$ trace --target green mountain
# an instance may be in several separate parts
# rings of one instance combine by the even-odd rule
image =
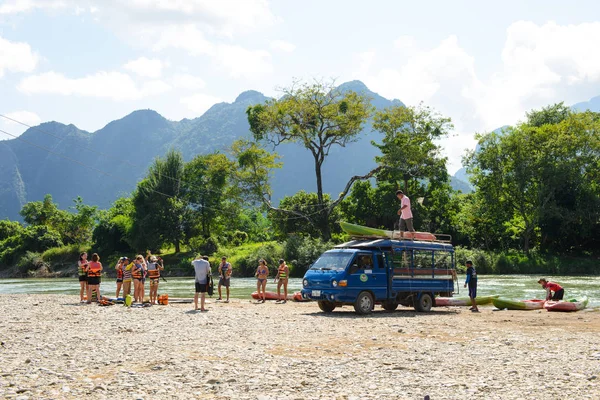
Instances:
[[[20,139],[0,141],[0,218],[20,219],[18,213],[25,202],[41,200],[49,192],[61,208],[67,208],[78,195],[88,204],[108,207],[119,196],[128,195],[145,175],[149,166],[156,157],[162,156],[171,148],[181,151],[187,161],[197,155],[215,151],[226,152],[233,141],[251,136],[245,112],[248,106],[268,100],[263,94],[255,91],[246,91],[239,95],[233,103],[217,103],[198,118],[171,122],[153,110],[138,110],[92,133],[81,130],[73,125],[66,125],[56,122],[48,122],[26,131]],[[368,123],[358,140],[343,148],[333,148],[325,164],[324,189],[335,196],[342,191],[350,176],[365,174],[375,166],[374,158],[378,152],[370,140],[381,141],[381,134],[372,131]],[[272,183],[275,201],[300,190],[316,191],[312,156],[298,144],[285,144],[275,149],[282,157],[285,167],[275,172]],[[371,98],[374,106],[379,109],[403,103],[398,100],[389,100],[371,91],[360,80],[340,84],[341,91],[350,90],[365,94]],[[458,188],[463,188],[463,184],[455,182]]]

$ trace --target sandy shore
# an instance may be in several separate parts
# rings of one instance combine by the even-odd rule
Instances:
[[[408,309],[389,313],[378,311],[368,317],[357,317],[349,306],[328,315],[320,313],[315,303],[254,304],[247,300],[234,300],[228,304],[209,302],[207,313],[193,312],[189,303],[130,310],[120,305],[108,307],[76,304],[77,296],[33,295],[0,295],[0,398],[35,399],[51,398],[56,399],[163,399],[167,398],[250,399],[421,399],[428,394],[432,399],[600,399],[600,312],[554,313],[543,311],[492,311],[492,307],[482,307],[482,313],[474,314],[463,308],[438,308],[427,314],[418,314]]]

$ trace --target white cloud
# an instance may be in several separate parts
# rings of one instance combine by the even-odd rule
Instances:
[[[27,94],[57,94],[67,96],[75,95],[78,96],[107,98],[118,101],[135,100],[163,93],[170,90],[171,86],[160,80],[152,80],[139,85],[128,75],[120,72],[100,72],[81,78],[69,78],[59,73],[53,71],[28,77],[22,80],[18,86],[19,90]]]
[[[261,50],[249,50],[239,46],[229,45],[223,45],[218,48],[215,56],[217,63],[227,69],[232,77],[237,78],[255,78],[273,73],[273,66],[271,60],[271,55],[267,51]]]
[[[192,117],[197,117],[201,115],[213,105],[222,101],[220,98],[200,93],[198,93],[193,95],[181,98],[180,102],[184,105],[191,111],[195,114]]]
[[[295,50],[296,46],[293,44],[289,42],[281,40],[275,40],[270,42],[271,49],[278,50],[285,52],[292,52]]]
[[[5,114],[9,119],[0,117],[0,129],[14,135],[20,135],[28,129],[28,126],[35,126],[40,124],[41,118],[36,113],[28,111],[20,110],[21,111],[16,111]],[[0,132],[0,140],[9,139],[13,139],[13,137]],[[20,122],[26,125],[19,124],[19,122]]]
[[[194,90],[203,89],[206,85],[205,81],[201,78],[190,74],[176,74],[171,78],[171,82],[174,87],[184,89],[190,90]]]
[[[408,49],[416,47],[416,40],[413,36],[404,35],[397,38],[394,42],[394,46],[398,49]]]
[[[9,41],[0,37],[0,78],[4,75],[4,71],[17,72],[30,72],[34,70],[38,62],[39,57],[32,51],[30,45],[26,43]]]
[[[2,4],[0,4],[0,15],[5,14],[14,14],[32,11],[36,9],[57,9],[66,7],[66,1],[60,0],[7,0]]]
[[[160,32],[156,32],[151,28],[144,28],[143,31],[148,39],[153,43],[151,46],[154,51],[161,51],[167,48],[174,48],[184,50],[193,55],[212,54],[214,51],[214,46],[209,41],[205,39],[205,35],[194,25],[189,24],[185,25],[164,27]]]
[[[149,59],[145,57],[141,57],[125,64],[124,68],[133,72],[142,77],[153,78],[158,78],[161,76],[163,67],[164,66],[163,62],[157,59]]]

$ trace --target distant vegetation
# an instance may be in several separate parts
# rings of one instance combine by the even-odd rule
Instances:
[[[437,139],[448,134],[452,121],[425,106],[409,107],[399,104],[378,110],[371,107],[366,95],[349,91],[335,92],[332,85],[316,83],[290,89],[284,98],[249,107],[247,116],[255,138],[234,141],[227,154],[217,151],[197,155],[187,162],[181,153],[171,150],[154,160],[133,193],[118,199],[105,211],[85,204],[78,196],[69,210],[60,210],[49,194],[42,201],[26,203],[20,211],[24,223],[0,220],[0,271],[6,276],[27,276],[37,273],[46,276],[73,272],[79,251],[99,252],[104,261],[113,262],[119,256],[151,252],[164,254],[169,273],[190,275],[189,261],[195,254],[228,255],[237,275],[251,276],[259,258],[265,258],[273,267],[281,256],[292,266],[292,276],[300,276],[322,251],[346,238],[339,228],[339,220],[388,229],[394,228],[398,206],[394,193],[400,187],[411,198],[417,229],[452,234],[459,264],[471,257],[483,273],[529,273],[594,274],[600,272],[600,114],[592,112],[573,112],[561,103],[528,113],[526,121],[498,132],[478,135],[479,148],[463,158],[475,192],[467,194],[453,191]],[[376,168],[350,179],[344,191],[335,200],[321,190],[320,179],[327,174],[329,152],[351,143],[367,120],[380,135],[371,145],[377,149]],[[298,141],[314,159],[315,194],[303,191],[284,197],[276,208],[272,203],[272,175],[283,163],[266,143],[280,143]]]

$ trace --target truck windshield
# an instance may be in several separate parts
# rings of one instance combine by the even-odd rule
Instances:
[[[309,269],[313,270],[331,270],[340,271],[344,270],[349,262],[353,258],[354,253],[333,252],[331,253],[325,253],[320,256]]]

